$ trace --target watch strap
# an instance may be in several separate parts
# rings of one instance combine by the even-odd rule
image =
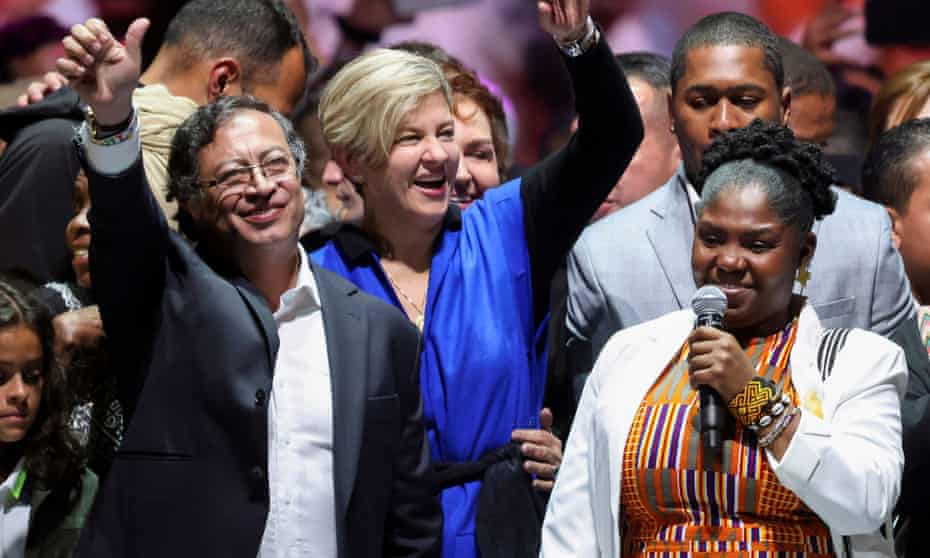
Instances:
[[[556,43],[559,49],[567,56],[571,58],[577,58],[591,49],[598,41],[600,37],[600,31],[594,23],[592,18],[588,16],[585,23],[586,30],[583,37],[577,40],[568,42],[563,42],[556,38]]]

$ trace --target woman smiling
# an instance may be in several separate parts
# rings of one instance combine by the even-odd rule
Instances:
[[[907,377],[902,351],[882,337],[862,330],[825,330],[801,295],[792,294],[796,277],[803,286],[816,243],[812,222],[833,211],[832,171],[822,163],[819,148],[797,142],[789,129],[755,120],[749,127],[722,135],[705,154],[692,266],[697,285],[716,285],[726,294],[727,306],[722,329],[696,327],[691,310],[676,312],[616,334],[606,345],[585,388],[547,513],[542,556],[619,556],[652,557],[669,554],[693,557],[849,557],[867,549],[871,556],[895,556],[881,528],[890,515],[898,495],[902,465],[900,403]],[[711,386],[728,406],[730,423],[719,452],[707,451],[701,444],[698,387]]]
[[[341,167],[362,192],[367,210],[360,230],[341,235],[312,255],[317,262],[342,274],[364,290],[396,305],[422,330],[421,387],[433,460],[443,468],[444,555],[459,558],[499,555],[504,535],[485,536],[480,525],[538,536],[538,527],[522,530],[519,522],[533,519],[516,512],[504,518],[483,515],[486,511],[500,513],[504,506],[479,507],[479,493],[486,477],[475,469],[476,462],[506,459],[508,446],[527,458],[524,467],[537,487],[548,491],[561,458],[560,442],[546,430],[552,415],[540,412],[546,373],[539,357],[545,331],[549,284],[554,272],[592,214],[625,168],[642,137],[641,120],[625,79],[580,0],[539,2],[540,20],[562,49],[574,84],[581,121],[579,132],[565,149],[520,178],[488,191],[465,212],[450,204],[450,186],[456,177],[460,156],[455,140],[454,97],[442,71],[433,61],[402,51],[374,51],[349,64],[331,81],[320,104],[323,133]],[[517,478],[505,484],[528,495],[531,479],[517,468]],[[513,545],[524,555],[535,555],[535,543]]]

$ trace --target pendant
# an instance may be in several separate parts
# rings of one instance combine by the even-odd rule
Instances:
[[[423,332],[424,324],[424,315],[420,314],[421,315],[418,315],[415,321],[415,325],[421,333]]]

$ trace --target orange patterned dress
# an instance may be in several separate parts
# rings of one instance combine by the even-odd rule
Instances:
[[[699,393],[690,387],[687,362],[688,347],[687,342],[655,383],[641,404],[628,435],[623,456],[620,530],[624,557],[657,558],[702,558],[719,557],[762,558],[820,558],[835,557],[829,529],[794,493],[781,485],[768,463],[765,451],[757,446],[756,435],[733,420],[731,432],[726,433],[719,464],[710,459],[705,463],[699,432]],[[791,383],[788,360],[796,335],[796,319],[783,330],[766,338],[755,339],[745,348],[759,375],[773,380],[797,403],[798,396]]]

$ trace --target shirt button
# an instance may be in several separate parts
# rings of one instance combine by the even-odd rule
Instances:
[[[255,393],[255,404],[257,407],[261,407],[265,404],[266,398],[266,392],[262,389],[258,389]]]

